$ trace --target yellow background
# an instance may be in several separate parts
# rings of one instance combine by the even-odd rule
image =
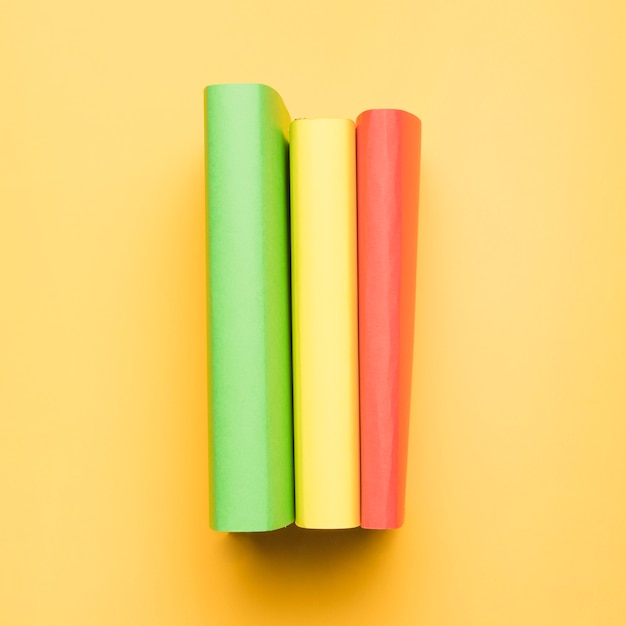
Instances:
[[[417,624],[421,626],[624,625],[626,613],[626,4],[620,0],[498,2],[391,0],[372,2],[150,1],[4,0],[0,9],[0,622],[4,626],[272,624]],[[258,80],[278,88],[293,116],[355,116],[366,107],[393,106],[416,112],[424,122],[414,409],[410,445],[407,522],[398,532],[289,530],[262,536],[226,536],[208,530],[202,95],[205,83]]]

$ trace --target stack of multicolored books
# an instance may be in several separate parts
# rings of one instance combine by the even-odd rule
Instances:
[[[398,109],[368,109],[355,119],[297,119],[292,121],[278,92],[262,84],[219,84],[205,88],[205,124],[208,267],[210,523],[215,530],[231,532],[269,531],[294,523],[303,528],[398,528],[403,524],[412,372],[421,130],[419,118]]]

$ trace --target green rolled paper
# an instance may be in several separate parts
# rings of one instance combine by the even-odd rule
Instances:
[[[210,522],[212,529],[231,532],[268,531],[288,525],[294,520],[293,431],[292,405],[290,297],[289,277],[288,132],[290,117],[278,93],[262,84],[221,84],[205,88],[205,124],[208,273]]]

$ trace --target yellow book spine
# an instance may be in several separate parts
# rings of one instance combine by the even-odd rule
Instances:
[[[358,359],[356,211],[355,124],[349,119],[300,119],[291,123],[290,132],[291,208],[294,410],[294,442],[296,497],[296,525],[306,528],[351,528],[360,524]]]

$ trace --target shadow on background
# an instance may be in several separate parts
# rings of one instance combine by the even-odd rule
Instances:
[[[246,550],[260,560],[270,559],[275,567],[297,567],[299,562],[305,562],[308,574],[314,576],[317,571],[327,573],[329,568],[340,565],[343,560],[354,557],[360,558],[388,541],[388,533],[359,528],[339,530],[316,530],[304,529],[291,525],[283,529],[267,533],[229,533],[228,538],[232,550]]]
[[[350,605],[349,599],[367,598],[373,587],[385,574],[384,561],[394,541],[395,532],[365,530],[360,528],[341,530],[308,530],[292,526],[268,533],[230,533],[223,538],[223,560],[229,562],[231,571],[247,601],[255,602],[262,609],[281,605],[281,613],[315,609],[316,614],[335,611]]]

